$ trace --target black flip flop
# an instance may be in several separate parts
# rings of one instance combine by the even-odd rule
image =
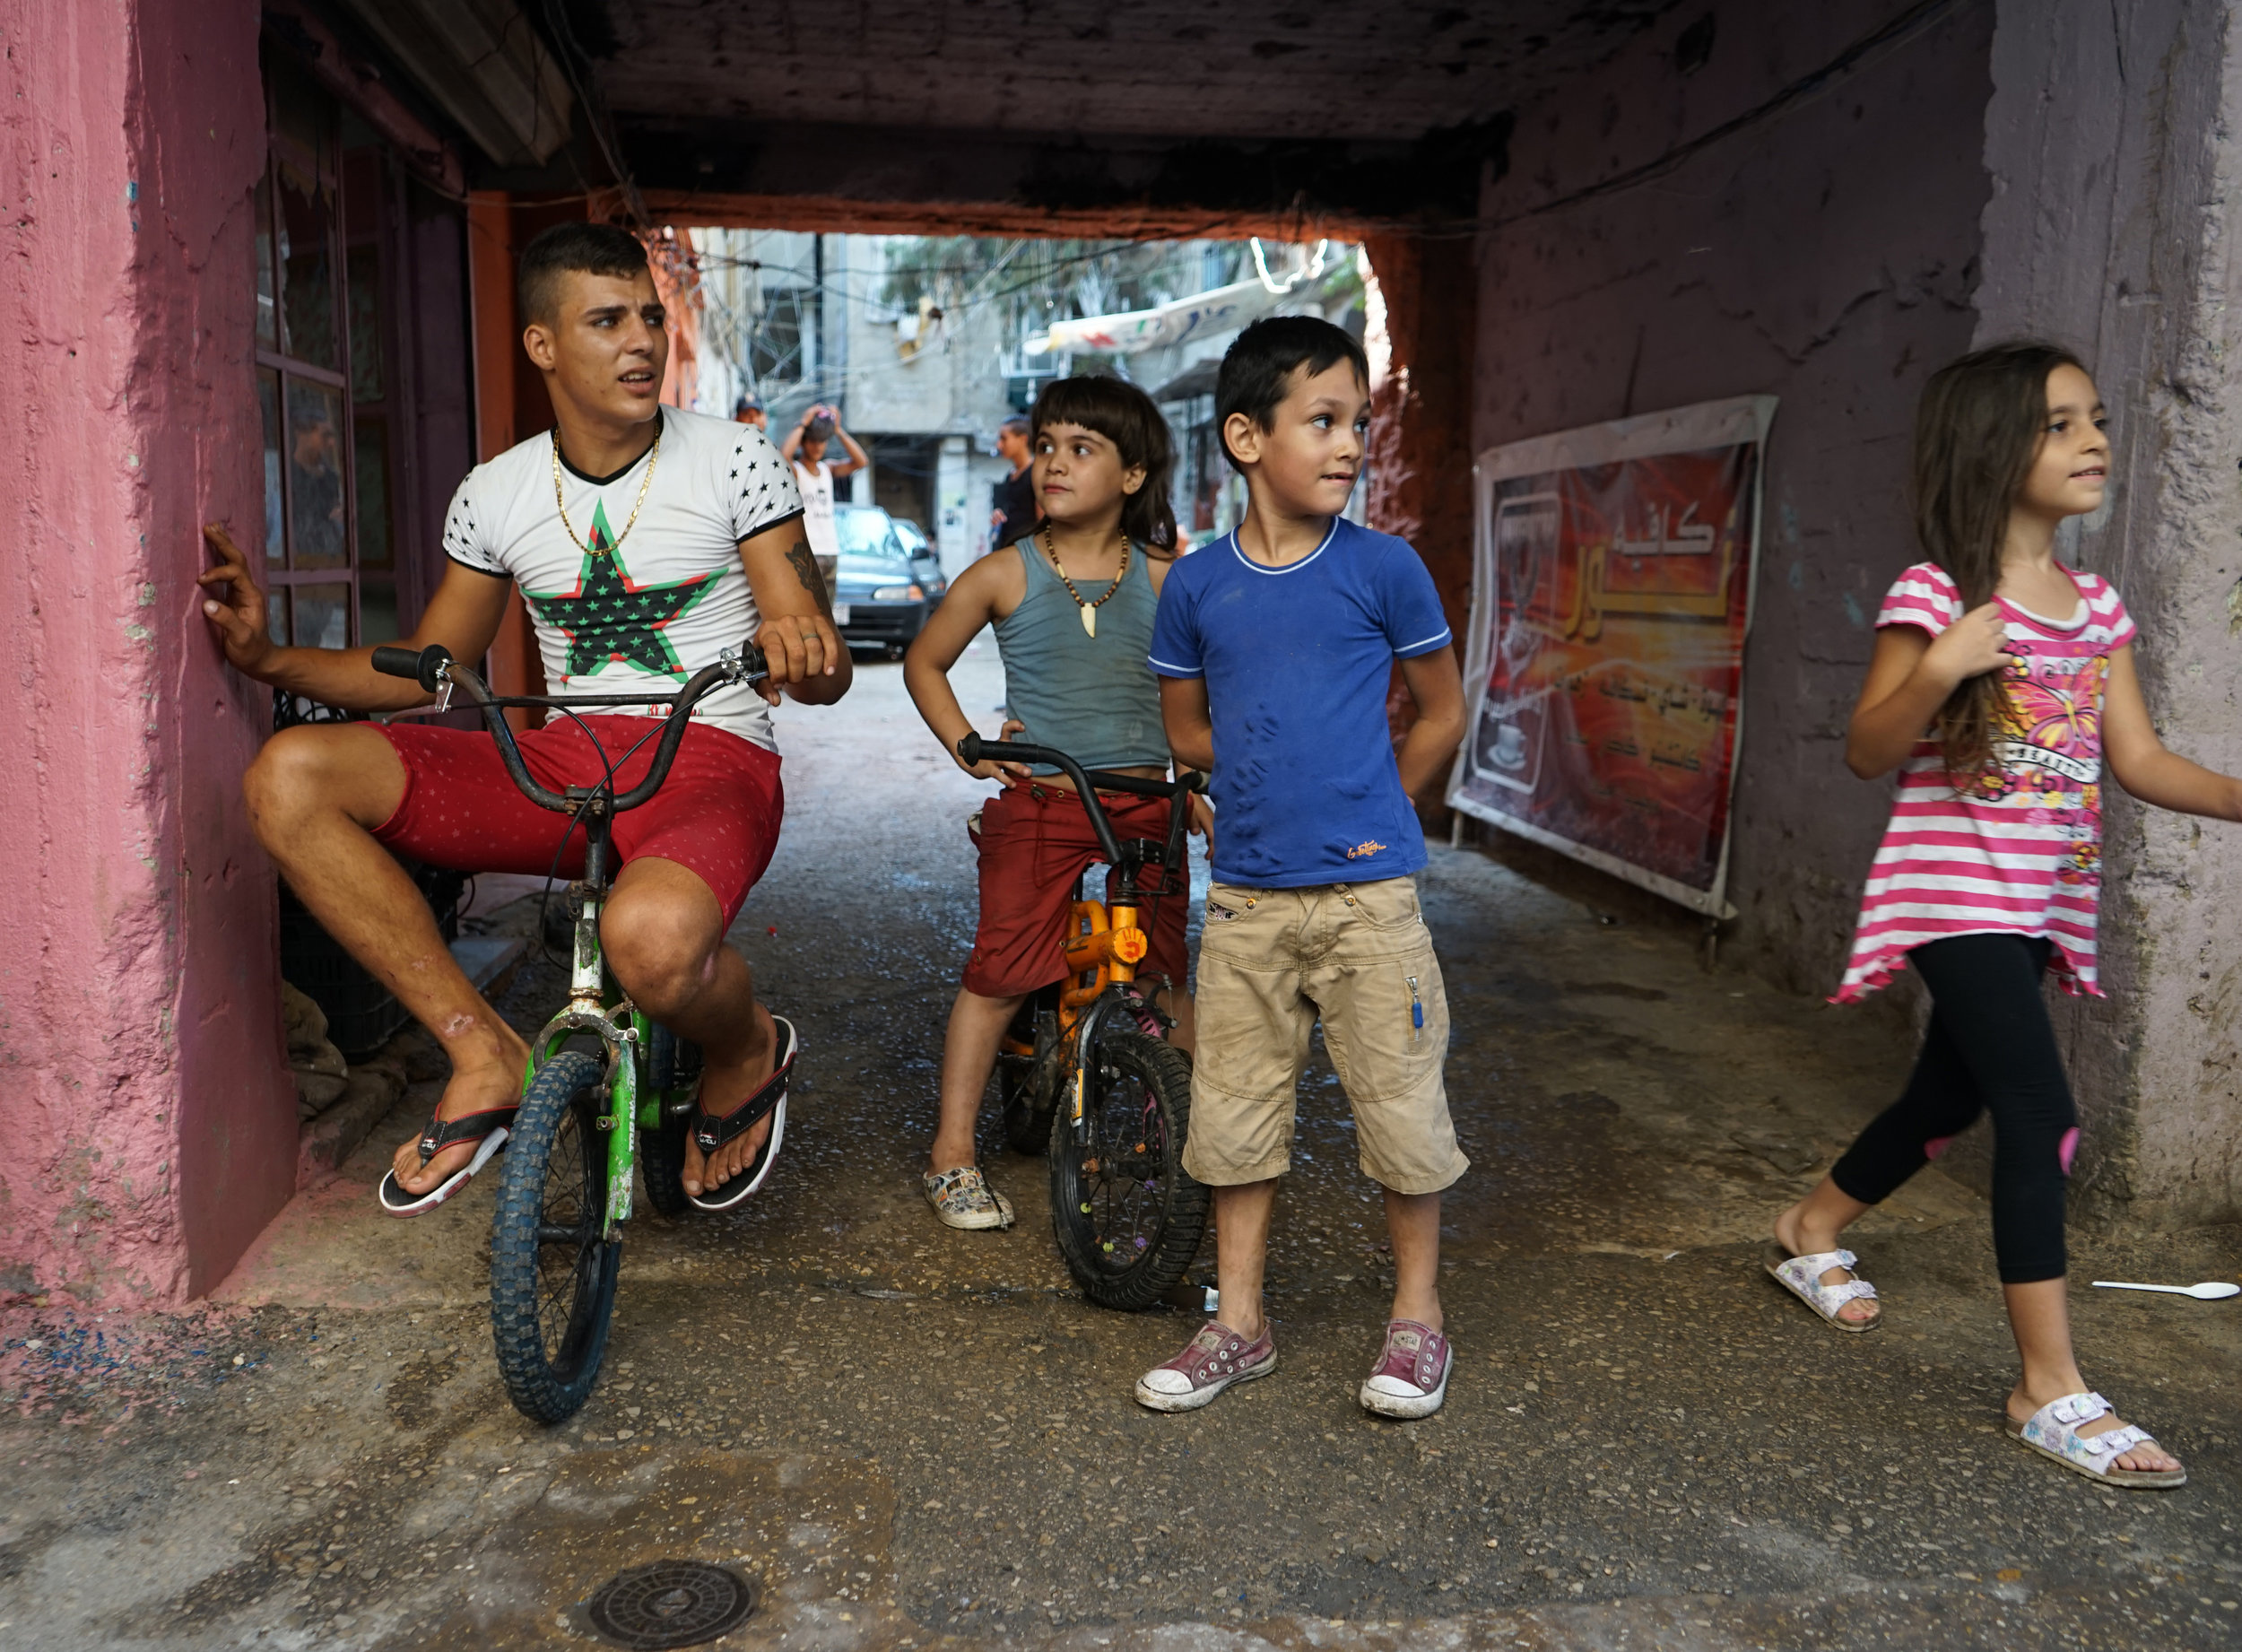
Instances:
[[[436,1207],[466,1185],[504,1146],[519,1108],[517,1103],[500,1108],[487,1109],[448,1121],[432,1117],[419,1143],[419,1157],[423,1167],[445,1147],[474,1140],[481,1143],[467,1165],[426,1193],[415,1195],[402,1187],[393,1169],[385,1173],[377,1193],[383,1210],[392,1216],[409,1219]]]
[[[772,1016],[778,1040],[778,1057],[771,1074],[750,1098],[733,1112],[720,1117],[708,1115],[696,1100],[691,1124],[693,1138],[705,1160],[769,1114],[774,1117],[769,1137],[748,1169],[707,1196],[688,1195],[689,1202],[700,1211],[719,1212],[737,1207],[760,1188],[776,1160],[783,1139],[788,1082],[799,1046],[794,1025],[783,1016]]]

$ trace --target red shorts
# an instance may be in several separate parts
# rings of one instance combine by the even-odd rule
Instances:
[[[415,859],[457,871],[580,876],[586,839],[568,816],[542,808],[524,796],[508,776],[490,734],[401,722],[379,726],[407,771],[405,791],[395,813],[373,833],[382,844]],[[688,724],[667,778],[650,800],[613,818],[614,871],[644,856],[681,864],[702,879],[722,906],[727,928],[772,858],[785,809],[778,754],[707,724]],[[659,738],[658,720],[630,716],[593,716],[583,720],[599,743],[570,718],[517,736],[528,774],[550,790],[596,783],[617,759],[617,790],[627,790],[647,773]]]
[[[1086,812],[1073,792],[1031,784],[1003,792],[984,805],[976,840],[978,850],[979,915],[975,943],[963,976],[964,987],[985,997],[1005,997],[1030,993],[1065,978],[1064,948],[1070,908],[1084,869],[1103,858]],[[1188,896],[1183,875],[1176,872],[1175,892],[1148,898],[1141,917],[1148,934],[1148,954],[1138,968],[1139,978],[1158,973],[1180,991],[1187,980],[1186,924]],[[1117,838],[1166,840],[1171,813],[1168,800],[1099,792]],[[1147,888],[1164,888],[1162,868],[1151,867],[1143,874]]]

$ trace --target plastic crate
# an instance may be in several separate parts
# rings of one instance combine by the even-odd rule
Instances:
[[[411,1018],[386,987],[349,955],[283,884],[281,888],[281,962],[282,978],[317,1002],[328,1019],[328,1037],[348,1061],[358,1062],[378,1052]],[[457,935],[459,898],[466,882],[465,875],[444,869],[404,863],[437,917],[439,931],[448,943]]]

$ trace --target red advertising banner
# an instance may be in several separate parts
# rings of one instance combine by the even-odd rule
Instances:
[[[1733,915],[1725,897],[1730,799],[1739,729],[1742,660],[1756,570],[1760,464],[1776,398],[1747,396],[1509,444],[1483,453],[1475,467],[1479,542],[1466,683],[1474,694],[1470,728],[1450,783],[1450,805],[1716,917]]]

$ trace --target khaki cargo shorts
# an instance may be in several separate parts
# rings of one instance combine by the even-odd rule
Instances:
[[[1294,1130],[1297,1083],[1317,1022],[1355,1117],[1360,1168],[1371,1178],[1398,1194],[1426,1194],[1450,1187],[1469,1166],[1456,1140],[1442,1079],[1450,1025],[1442,979],[1412,878],[1268,891],[1216,883],[1210,889],[1197,973],[1195,1070],[1184,1168],[1204,1184],[1226,1187],[1285,1174]]]

